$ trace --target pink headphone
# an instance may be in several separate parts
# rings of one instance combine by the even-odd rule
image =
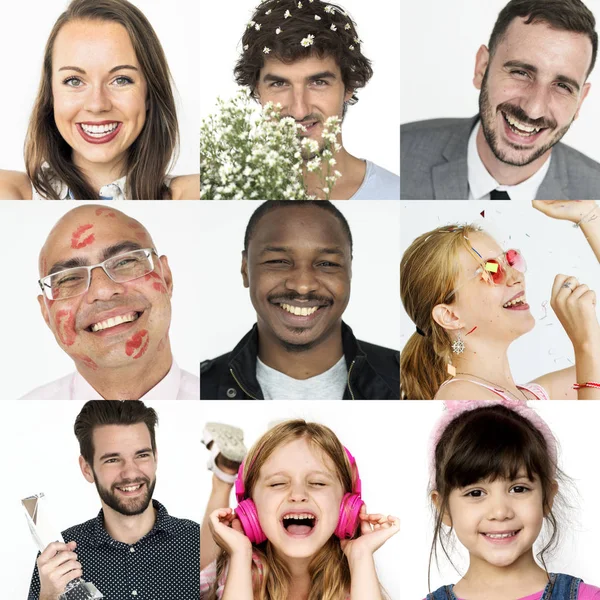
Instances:
[[[351,466],[356,470],[356,480],[354,484],[352,493],[347,493],[343,496],[340,507],[338,522],[334,534],[341,539],[349,539],[353,537],[359,524],[359,512],[364,503],[361,498],[361,483],[355,459],[345,446],[344,448]],[[256,507],[252,499],[246,497],[245,488],[243,479],[244,461],[240,466],[235,484],[235,489],[238,506],[234,511],[240,520],[244,532],[253,544],[263,543],[267,539],[260,525]]]

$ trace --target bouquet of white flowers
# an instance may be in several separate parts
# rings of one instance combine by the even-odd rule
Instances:
[[[334,153],[341,149],[337,136],[341,131],[339,117],[331,117],[324,123],[322,151],[316,140],[298,135],[305,129],[291,117],[280,117],[280,105],[266,104],[261,110],[251,104],[249,92],[242,90],[229,101],[218,100],[219,111],[206,119],[201,126],[200,143],[200,199],[308,200],[316,198],[308,194],[303,178],[304,171],[320,174],[324,199],[329,199],[333,185],[341,173],[333,169],[336,163]],[[306,161],[302,156],[314,157]]]

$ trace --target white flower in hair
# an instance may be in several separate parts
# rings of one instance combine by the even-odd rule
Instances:
[[[281,30],[282,32],[281,28],[278,27],[275,32],[277,36],[278,35],[281,33]]]
[[[337,31],[337,28],[335,24],[332,24],[330,28],[333,31]]]
[[[244,50],[248,50],[249,46],[248,44],[244,45],[243,48]]]
[[[263,53],[268,54],[272,51],[271,50],[270,48],[265,46],[263,49]]]
[[[255,26],[255,28],[258,32],[261,28],[261,24],[257,23]]]
[[[308,34],[308,36],[307,37],[302,39],[301,41],[301,45],[305,47],[307,47],[313,45],[314,39],[314,35]]]
[[[289,17],[291,17],[291,14],[289,10],[286,10],[285,15],[284,13],[284,18],[287,19]]]
[[[269,9],[269,10],[265,12],[265,15],[267,15],[271,14],[272,10],[273,9]]]
[[[345,26],[345,30],[350,30],[351,28],[350,24],[348,22]]]
[[[324,11],[333,14],[334,12],[334,7],[330,5],[326,5],[324,8]]]
[[[350,45],[349,47],[349,51],[350,49],[351,51],[355,49],[353,45]]]
[[[321,20],[321,17],[319,15],[315,15],[314,18],[316,20]]]
[[[298,3],[297,7],[300,8],[302,8],[302,2],[298,2]]]
[[[248,28],[252,28],[255,24],[255,21],[249,21],[248,25],[247,26]]]

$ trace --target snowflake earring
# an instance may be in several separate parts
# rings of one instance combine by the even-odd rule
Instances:
[[[463,340],[461,339],[460,334],[459,332],[457,338],[452,344],[452,349],[453,353],[459,355],[463,353],[465,349],[465,345]]]

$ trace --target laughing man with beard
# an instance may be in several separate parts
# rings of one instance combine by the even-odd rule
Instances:
[[[467,119],[440,119],[410,123],[401,127],[401,170],[403,199],[510,199],[528,201],[536,199],[594,199],[598,197],[600,186],[600,164],[560,142],[578,114],[591,86],[587,79],[595,64],[598,42],[594,16],[581,0],[511,0],[499,14],[487,47],[482,45],[477,53],[473,83],[480,91],[478,116]]]
[[[96,486],[102,507],[96,518],[70,528],[61,534],[67,543],[53,542],[39,555],[31,583],[28,600],[58,600],[69,582],[80,577],[93,583],[107,599],[136,598],[159,600],[191,600],[199,598],[199,524],[170,516],[164,506],[152,498],[156,480],[157,456],[155,430],[158,420],[156,412],[139,401],[89,401],[84,405],[75,422],[74,430],[80,446],[79,464],[84,478]]]

